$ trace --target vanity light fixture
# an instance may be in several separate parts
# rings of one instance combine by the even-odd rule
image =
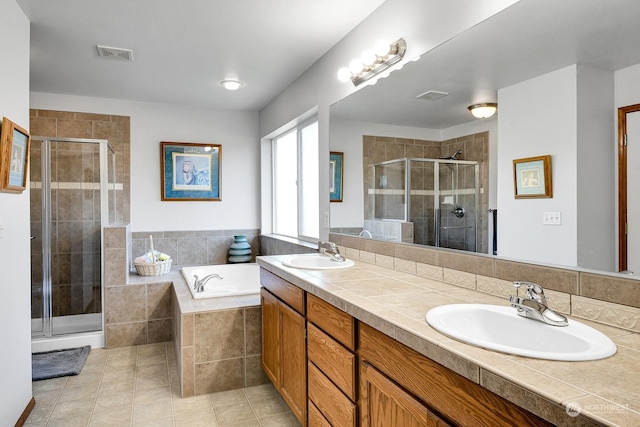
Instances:
[[[383,72],[399,62],[403,57],[407,48],[405,40],[401,38],[391,44],[385,40],[381,40],[377,42],[372,50],[365,50],[361,55],[359,59],[355,59],[350,62],[348,67],[344,67],[339,70],[337,75],[339,80],[345,82],[351,80],[356,87]]]
[[[236,80],[224,80],[220,82],[220,85],[224,87],[225,89],[233,91],[239,89],[244,86],[244,83],[240,81]]]
[[[486,118],[490,117],[494,115],[497,109],[497,103],[481,103],[479,104],[475,104],[468,107],[469,110],[475,118]]]

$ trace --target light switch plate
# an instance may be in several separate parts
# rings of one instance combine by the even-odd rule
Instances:
[[[543,225],[561,225],[562,223],[562,217],[561,212],[544,212],[543,215]]]

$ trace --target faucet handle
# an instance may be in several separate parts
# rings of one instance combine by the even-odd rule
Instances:
[[[546,299],[543,288],[539,285],[535,283],[526,281],[514,281],[513,283],[516,288],[518,288],[525,285],[528,298],[536,301],[542,303],[546,304]]]

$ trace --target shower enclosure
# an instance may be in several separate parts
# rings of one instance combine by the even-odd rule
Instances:
[[[107,140],[33,137],[30,156],[31,172],[31,248],[32,340],[48,339],[82,333],[93,333],[103,341],[103,267],[102,252],[103,228],[115,220],[115,155]]]
[[[471,251],[478,251],[479,173],[479,164],[475,161],[455,160],[455,155],[445,159],[405,158],[391,160],[373,165],[373,177],[374,187],[370,192],[373,197],[373,210],[375,219],[384,222],[392,221],[410,225],[413,243]]]

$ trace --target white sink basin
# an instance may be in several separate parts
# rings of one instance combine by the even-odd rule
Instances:
[[[317,253],[309,254],[292,255],[282,260],[284,266],[305,269],[324,270],[348,268],[354,266],[354,262],[351,260],[346,260],[341,262],[332,260],[329,256]]]
[[[569,361],[582,361],[606,358],[616,353],[617,347],[606,335],[584,324],[569,319],[569,325],[564,327],[553,326],[517,315],[516,311],[513,307],[477,304],[452,304],[436,307],[427,313],[426,320],[433,328],[450,337],[469,344],[505,353],[541,359]]]

